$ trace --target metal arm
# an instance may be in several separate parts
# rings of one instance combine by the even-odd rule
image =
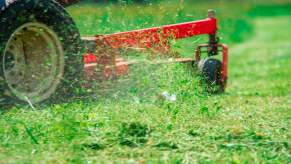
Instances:
[[[95,37],[85,37],[84,39],[88,41],[92,40],[96,41],[97,46],[106,47],[110,47],[115,49],[127,47],[146,48],[154,48],[157,50],[164,50],[168,45],[169,40],[176,39],[180,39],[192,37],[197,35],[208,34],[210,37],[210,43],[216,43],[217,19],[211,14],[214,11],[209,11],[209,18],[202,20],[183,23],[179,24],[167,25],[159,27],[148,28],[139,30],[135,30],[126,32],[113,33],[113,34],[98,35]]]

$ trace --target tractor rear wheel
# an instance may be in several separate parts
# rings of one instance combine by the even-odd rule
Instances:
[[[79,32],[70,16],[59,4],[52,0],[28,0],[24,1],[20,0],[13,3],[0,15],[1,19],[0,24],[0,74],[1,78],[0,83],[0,92],[2,99],[1,104],[30,103],[39,103],[45,101],[50,102],[62,100],[74,94],[74,88],[78,86],[81,75],[82,67],[82,57],[79,55],[81,42]]]
[[[222,72],[222,65],[221,61],[216,59],[210,58],[211,59],[202,60],[198,63],[198,67],[200,70],[201,71],[203,80],[206,82],[206,88],[207,92],[212,93],[220,93],[224,91],[224,83],[223,85],[221,70]]]

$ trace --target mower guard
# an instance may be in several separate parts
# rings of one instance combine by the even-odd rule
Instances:
[[[202,53],[206,53],[209,57],[217,55],[222,51],[222,67],[221,72],[223,88],[226,88],[228,67],[228,47],[224,44],[220,44],[217,35],[217,21],[214,10],[208,10],[208,18],[201,20],[183,23],[143,29],[116,33],[111,34],[97,35],[93,37],[83,37],[82,40],[84,41],[86,48],[86,52],[83,56],[85,68],[85,80],[102,80],[111,78],[115,78],[128,74],[130,65],[140,63],[137,61],[125,61],[119,54],[121,49],[133,49],[141,51],[150,50],[152,58],[158,55],[162,57],[171,57],[172,60],[156,61],[150,62],[153,64],[167,63],[174,62],[187,63],[192,62],[197,64],[201,60]],[[209,36],[209,43],[200,45],[195,48],[195,53],[192,58],[182,58],[172,52],[171,49],[170,41],[206,34]]]

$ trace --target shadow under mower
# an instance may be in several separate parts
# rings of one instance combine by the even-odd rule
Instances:
[[[188,63],[194,64],[201,72],[208,87],[210,92],[223,92],[226,86],[227,78],[228,49],[226,45],[220,44],[217,35],[217,21],[214,10],[208,10],[208,18],[202,20],[177,24],[118,33],[92,36],[81,38],[78,30],[74,22],[70,16],[61,5],[54,1],[46,0],[31,0],[23,1],[19,0],[1,8],[0,17],[1,17],[0,28],[1,32],[0,43],[0,52],[1,56],[0,65],[0,84],[1,104],[33,104],[43,102],[53,102],[69,96],[73,96],[78,87],[85,87],[81,83],[82,79],[90,81],[95,80],[98,82],[103,80],[114,79],[128,74],[131,65],[137,65],[140,61],[126,61],[121,57],[120,53],[122,49],[137,49],[141,51],[150,50],[153,57],[159,55],[166,60],[152,61],[153,64],[169,63],[173,62]],[[191,58],[183,58],[176,54],[174,56],[171,50],[170,41],[190,37],[203,34],[209,35],[209,43],[198,46],[195,50],[195,55]],[[215,59],[213,56],[219,55],[222,51],[222,60]],[[62,0],[63,4],[69,4],[76,1],[70,1]],[[202,58],[202,53],[207,53],[207,58]],[[85,52],[82,56],[79,52]]]

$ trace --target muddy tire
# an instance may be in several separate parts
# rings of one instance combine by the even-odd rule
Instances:
[[[6,10],[0,13],[0,78],[1,76],[0,84],[1,104],[31,103],[34,104],[42,102],[52,102],[64,100],[74,95],[80,84],[81,73],[83,68],[82,61],[82,57],[80,54],[81,46],[80,34],[75,24],[67,12],[63,8],[63,7],[54,1],[50,0],[20,0],[10,5]]]
[[[198,67],[202,75],[203,80],[205,83],[207,92],[212,93],[220,93],[224,91],[224,85],[222,81],[222,76],[221,72],[222,68],[222,64],[220,60],[209,58],[211,59],[202,60],[198,63]]]

